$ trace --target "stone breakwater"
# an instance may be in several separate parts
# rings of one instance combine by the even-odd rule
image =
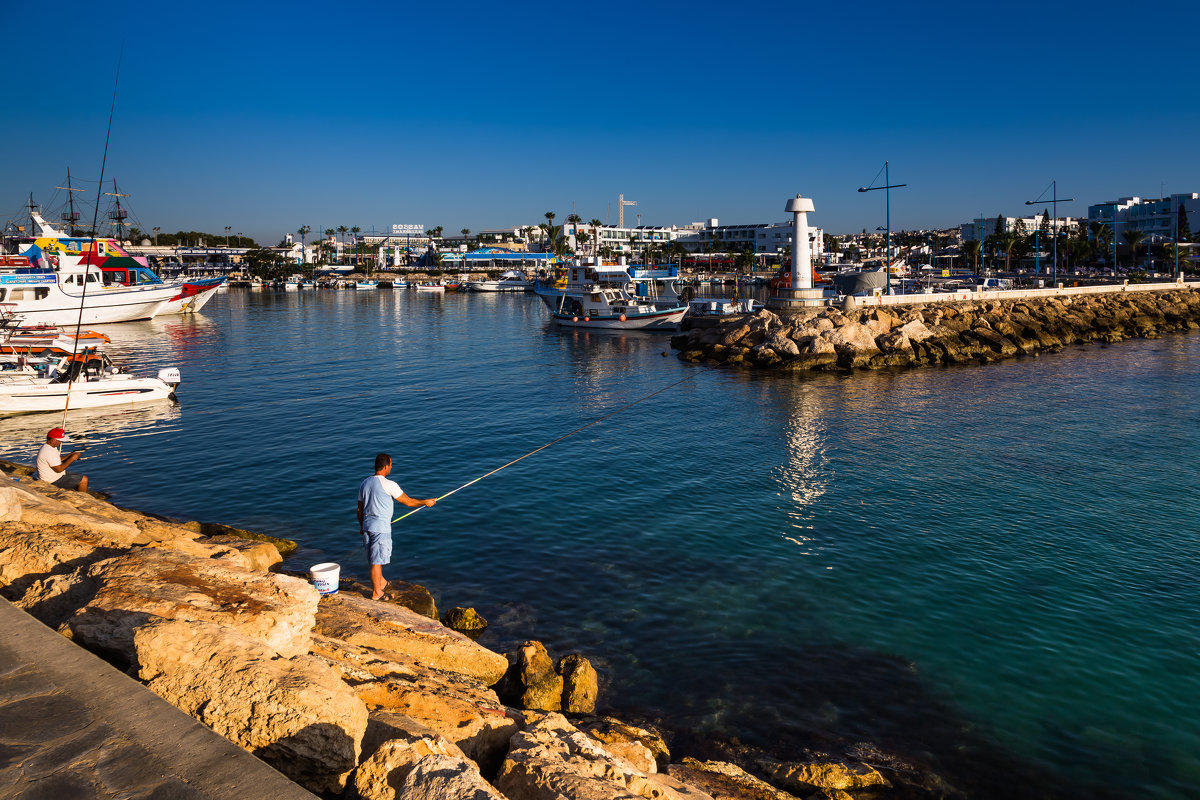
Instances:
[[[766,310],[729,319],[707,327],[697,327],[671,339],[683,360],[791,371],[841,371],[950,364],[982,363],[1060,349],[1066,345],[1096,342],[1112,343],[1131,338],[1153,338],[1168,332],[1200,329],[1200,291],[1186,288],[1151,292],[1120,292],[1007,300],[979,300],[922,305],[839,309],[824,307],[777,313]]]
[[[280,573],[280,550],[272,543],[228,535],[234,529],[197,523],[178,523],[114,506],[93,495],[58,489],[19,470],[20,481],[0,474],[0,594],[38,620],[127,672],[158,695],[321,797],[369,800],[600,800],[788,800],[792,798],[943,797],[949,787],[886,753],[876,763],[813,751],[788,761],[745,750],[728,761],[701,761],[672,753],[659,731],[597,714],[597,672],[577,653],[554,660],[541,643],[531,640],[504,656],[439,622],[430,596],[418,587],[407,587],[412,607],[371,601],[354,590],[323,597],[303,578]],[[445,622],[476,633],[485,623],[469,610],[457,609]],[[63,752],[59,769],[71,770],[71,755]],[[9,759],[24,757],[8,747]]]

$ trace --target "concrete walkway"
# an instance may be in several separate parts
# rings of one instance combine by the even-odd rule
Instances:
[[[315,796],[165,701],[129,677],[0,598],[0,760],[0,799],[34,800],[315,800]]]

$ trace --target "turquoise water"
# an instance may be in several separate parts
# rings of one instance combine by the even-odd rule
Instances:
[[[365,292],[254,293],[232,289],[195,318],[109,326],[114,348],[152,367],[175,365],[182,369],[181,405],[114,415],[86,414],[67,426],[87,433],[86,472],[120,504],[282,534],[313,548],[298,560],[332,557],[349,573],[364,573],[354,517],[356,487],[379,449],[393,454],[396,480],[413,496],[438,496],[597,417],[676,382],[683,382],[397,524],[391,575],[433,587],[440,607],[475,606],[494,623],[484,642],[500,650],[524,638],[541,638],[555,655],[579,649],[601,667],[610,704],[780,749],[871,741],[932,769],[973,796],[1183,797],[1200,795],[1200,492],[1194,457],[1200,450],[1200,336],[1171,336],[978,367],[799,378],[720,370],[679,362],[662,335],[580,333],[550,328],[546,311],[533,297]],[[26,417],[0,423],[2,455],[30,460],[41,435],[59,419]]]

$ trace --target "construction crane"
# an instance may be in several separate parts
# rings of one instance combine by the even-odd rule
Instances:
[[[623,194],[619,194],[619,220],[618,227],[624,229],[624,208],[627,206],[637,206],[637,201],[626,201]]]

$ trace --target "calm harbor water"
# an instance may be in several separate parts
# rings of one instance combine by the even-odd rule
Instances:
[[[689,379],[396,525],[392,576],[428,585],[443,608],[473,605],[495,624],[483,642],[499,650],[523,638],[541,638],[555,655],[579,649],[603,670],[606,699],[618,708],[664,715],[688,727],[781,747],[867,741],[926,765],[972,796],[1187,797],[1200,793],[1200,479],[1192,461],[1200,450],[1200,336],[1097,346],[983,367],[796,378],[725,371],[679,362],[662,335],[580,333],[554,329],[533,296],[423,295],[403,291],[271,293],[231,290],[198,317],[109,326],[114,348],[148,369],[175,364],[184,374],[180,405],[115,414],[73,414],[68,429],[87,435],[86,472],[120,504],[286,535],[311,548],[300,560],[331,557],[352,575],[366,572],[354,517],[356,487],[380,449],[393,454],[396,480],[413,496],[437,496],[628,402]],[[27,460],[58,416],[0,420],[0,455]]]

